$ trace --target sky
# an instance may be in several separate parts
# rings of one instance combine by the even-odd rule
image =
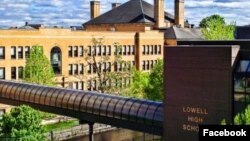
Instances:
[[[90,19],[89,0],[0,0],[0,27],[20,26],[24,25],[25,21],[35,24],[43,24],[46,26],[62,26],[66,27],[73,26],[79,26]],[[237,25],[250,25],[250,0],[185,0],[185,17],[189,22],[193,24],[198,25],[202,18],[214,14],[219,14],[226,18],[227,22],[235,21]],[[111,3],[112,3],[117,1],[123,3],[129,0],[101,0],[101,13],[111,10]],[[174,14],[174,0],[165,0],[165,10],[170,13]],[[144,0],[150,2],[148,3],[153,3],[153,0]]]

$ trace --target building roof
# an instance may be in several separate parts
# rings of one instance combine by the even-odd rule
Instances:
[[[203,38],[202,39],[202,34],[200,30],[201,29],[191,28],[182,28],[174,26],[169,28],[164,31],[164,37],[165,39],[169,39],[186,40],[202,40]]]
[[[238,39],[250,39],[250,25],[246,26],[240,26],[236,27],[235,38]]]
[[[154,6],[148,3],[143,0],[131,0],[127,2],[118,7],[111,10],[87,22],[82,25],[99,24],[108,24],[127,23],[155,23],[154,16]],[[165,13],[165,21],[170,21],[168,22],[174,23],[174,16],[166,12]]]

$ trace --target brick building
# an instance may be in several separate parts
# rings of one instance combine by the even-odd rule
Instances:
[[[59,86],[71,87],[75,89],[89,90],[93,90],[92,85],[88,87],[89,79],[95,74],[91,65],[86,68],[82,67],[87,64],[84,59],[84,50],[88,51],[90,56],[92,55],[101,56],[108,56],[111,58],[111,62],[106,62],[103,69],[109,69],[112,71],[117,71],[110,64],[114,58],[115,48],[114,43],[117,42],[122,46],[122,59],[138,69],[147,71],[151,69],[157,61],[157,59],[163,59],[164,37],[164,31],[172,26],[185,27],[189,26],[184,20],[184,0],[175,0],[175,16],[172,15],[164,11],[164,0],[154,0],[154,6],[142,0],[131,0],[123,4],[115,3],[112,4],[113,9],[101,15],[100,14],[100,1],[90,1],[90,13],[91,20],[83,24],[83,27],[73,27],[68,29],[53,27],[52,29],[39,24],[33,24],[25,23],[24,27],[5,29],[0,29],[0,79],[13,80],[17,80],[18,81],[22,79],[21,73],[25,66],[26,58],[30,51],[30,48],[34,45],[39,45],[43,46],[45,55],[49,58],[53,67],[56,76],[55,78]],[[94,38],[103,38],[105,43],[101,46],[93,46],[92,39]],[[81,76],[87,76],[82,79],[78,78],[79,74]]]

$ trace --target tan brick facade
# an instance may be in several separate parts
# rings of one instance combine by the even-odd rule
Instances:
[[[75,77],[75,75],[79,75],[79,68],[80,64],[86,65],[84,55],[80,55],[83,50],[87,50],[91,47],[93,47],[92,38],[103,38],[104,41],[103,46],[105,45],[106,55],[110,56],[110,61],[114,61],[114,51],[115,53],[114,43],[117,42],[122,46],[122,59],[129,62],[134,63],[138,69],[148,71],[155,64],[157,59],[162,59],[163,55],[163,42],[164,44],[163,33],[156,31],[134,32],[113,32],[77,31],[73,31],[69,29],[43,28],[38,29],[40,30],[22,30],[18,29],[8,30],[0,30],[0,54],[2,50],[4,56],[0,61],[0,74],[4,69],[4,79],[9,80],[19,80],[19,69],[23,69],[25,65],[25,57],[27,52],[26,48],[30,48],[34,45],[40,45],[44,47],[44,52],[48,59],[51,59],[51,52],[53,48],[58,47],[61,51],[61,72],[57,74],[55,78],[59,85],[63,83],[63,77],[65,78],[65,82],[68,84],[72,82],[78,82],[83,81],[85,84],[83,89],[87,90],[86,89],[86,81],[92,74],[87,73],[87,70],[84,66],[83,73],[83,77],[79,76]],[[73,73],[69,75],[69,68],[71,65]],[[77,66],[77,74],[74,74],[74,66]],[[101,55],[103,55],[104,50],[102,46],[101,51]],[[114,71],[113,66],[110,71]],[[13,58],[13,52],[16,55]],[[79,78],[84,78],[84,79],[79,80]],[[98,60],[98,54],[97,57]]]

